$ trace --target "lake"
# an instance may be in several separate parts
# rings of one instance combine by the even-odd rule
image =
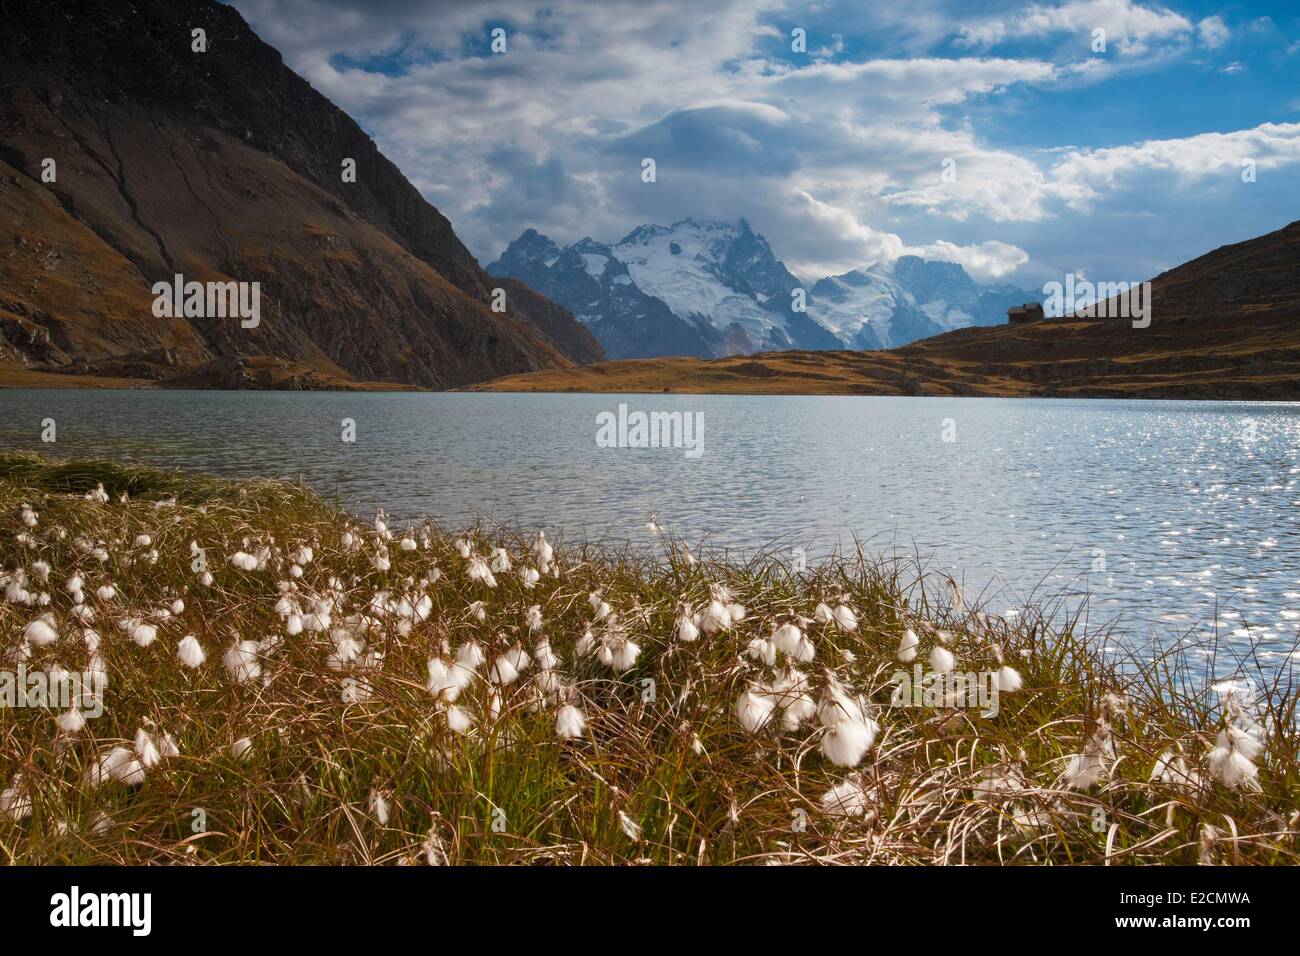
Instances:
[[[969,598],[983,593],[992,610],[1013,612],[1026,598],[1067,594],[1073,607],[1088,593],[1088,619],[1093,628],[1115,621],[1129,636],[1167,640],[1216,628],[1237,647],[1259,644],[1266,659],[1282,660],[1293,648],[1300,622],[1300,403],[1267,403],[851,397],[0,390],[0,446],[67,456],[106,456],[226,475],[297,477],[364,516],[381,506],[398,517],[427,516],[452,529],[484,517],[561,537],[651,548],[650,516],[701,552],[801,549],[812,559],[860,539],[872,553],[915,555],[962,581]],[[598,416],[622,405],[633,423],[637,412],[678,412],[702,417],[698,458],[686,448],[597,447]],[[57,443],[41,444],[42,420],[56,421]],[[355,442],[344,441],[345,418],[354,422]]]

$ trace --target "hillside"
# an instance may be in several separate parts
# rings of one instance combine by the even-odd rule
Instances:
[[[113,6],[75,1],[56,4],[5,4],[0,39],[7,53],[0,63],[0,363],[11,373],[67,372],[140,381],[208,382],[237,388],[269,360],[282,365],[291,384],[375,382],[441,388],[602,358],[598,342],[564,310],[516,281],[487,277],[438,211],[428,204],[357,124],[285,66],[277,52],[258,39],[234,9],[210,0],[149,1]],[[188,280],[260,282],[262,323],[252,330],[224,318],[154,318],[151,285],[178,273]],[[507,311],[497,315],[488,306],[494,287],[505,288]],[[207,51],[192,50],[191,29],[206,31]],[[342,162],[356,160],[356,182],[343,182]],[[55,181],[41,179],[46,158],[55,162]]]
[[[1153,279],[1151,327],[1135,330],[1129,322],[1064,320],[957,330],[889,351],[835,352],[787,351],[709,360],[677,358],[600,363],[576,369],[503,378],[478,386],[493,391],[540,391],[1031,396],[1263,399],[1300,400],[1300,226],[1300,221],[1275,232],[1213,251]]]

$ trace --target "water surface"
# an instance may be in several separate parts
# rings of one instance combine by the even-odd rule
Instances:
[[[1300,404],[864,397],[308,393],[0,390],[0,447],[33,449],[64,456],[108,456],[227,475],[297,477],[363,515],[380,506],[399,516],[428,516],[451,528],[483,517],[596,541],[650,545],[644,526],[652,515],[698,550],[803,549],[811,558],[862,539],[873,552],[917,554],[1005,611],[1031,596],[1088,592],[1091,623],[1116,621],[1130,634],[1171,639],[1212,629],[1243,646],[1257,642],[1275,660],[1290,652],[1300,624]],[[704,413],[703,455],[693,459],[673,448],[597,448],[597,415],[621,404],[632,410]],[[38,437],[45,417],[57,421],[57,444],[43,446]],[[356,421],[356,443],[342,441],[344,418]]]

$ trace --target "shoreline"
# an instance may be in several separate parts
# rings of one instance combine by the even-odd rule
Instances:
[[[12,710],[14,731],[0,748],[0,847],[13,862],[198,862],[915,863],[1298,863],[1296,688],[1276,685],[1270,699],[1215,701],[1209,691],[1189,691],[1174,652],[1129,673],[1041,615],[1010,623],[965,606],[960,592],[937,577],[914,583],[855,554],[797,575],[771,559],[736,567],[669,545],[663,567],[628,554],[556,547],[535,534],[397,526],[345,514],[305,489],[273,481],[232,481],[129,465],[0,454],[4,651],[33,670],[104,671],[103,715],[70,730],[48,709]],[[929,675],[934,694],[898,692],[898,674]],[[984,700],[954,696],[956,674],[975,675]],[[191,807],[206,808],[207,829],[189,830]]]

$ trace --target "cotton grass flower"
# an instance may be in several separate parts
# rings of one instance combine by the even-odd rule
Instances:
[[[262,677],[262,663],[259,655],[260,645],[256,641],[241,640],[237,637],[223,656],[223,664],[229,676],[237,683],[248,683]]]
[[[121,619],[118,623],[121,630],[136,644],[141,647],[148,647],[157,639],[157,628],[153,625],[144,622],[138,618],[129,617]]]
[[[707,604],[701,619],[701,629],[705,635],[712,635],[718,632],[729,630],[733,623],[731,615],[726,604],[715,598]]]
[[[692,616],[690,605],[684,602],[678,602],[677,615],[675,627],[675,633],[677,640],[687,643],[692,643],[698,639],[700,631]]]
[[[469,714],[460,707],[454,705],[447,708],[446,713],[446,718],[449,729],[460,735],[468,734],[473,727],[473,721]]]
[[[136,733],[134,740],[134,748],[138,758],[144,768],[152,768],[162,761],[162,756],[151,734],[143,728],[139,728]]]
[[[1165,751],[1158,758],[1149,777],[1149,781],[1164,784],[1172,788],[1186,792],[1195,792],[1201,788],[1201,779],[1199,773],[1189,768],[1183,756],[1173,751]]]
[[[199,667],[206,661],[206,655],[195,635],[186,635],[178,644],[177,655],[179,659],[187,668],[194,669]]]
[[[253,749],[253,740],[249,737],[243,737],[233,742],[230,746],[230,755],[237,761],[242,761],[246,760],[251,756]]]
[[[858,619],[856,611],[846,604],[841,603],[834,609],[832,616],[835,623],[841,631],[848,632],[855,632],[858,627]]]
[[[463,679],[459,675],[467,672],[455,665],[449,664],[440,657],[435,656],[428,659],[426,688],[435,698],[449,703],[455,701],[464,685]]]
[[[900,662],[907,663],[914,661],[917,655],[920,642],[918,636],[912,628],[908,627],[904,631],[897,650],[897,657]]]
[[[492,683],[502,686],[507,686],[513,683],[519,678],[522,667],[527,667],[528,654],[516,643],[508,652],[499,656],[493,663],[489,671],[489,679]]]
[[[1001,693],[1013,693],[1019,691],[1023,685],[1023,679],[1017,670],[1007,665],[1002,665],[996,673],[996,688]]]
[[[100,786],[111,781],[131,786],[137,786],[145,781],[146,769],[139,756],[130,748],[123,746],[116,746],[97,758],[88,769],[86,776],[86,784],[92,788]]]
[[[752,660],[770,667],[775,664],[777,655],[777,647],[774,641],[759,637],[751,640],[748,645],[745,654]]]
[[[1211,773],[1228,788],[1258,791],[1262,789],[1258,781],[1258,769],[1253,762],[1261,747],[1259,741],[1249,732],[1237,726],[1229,725],[1219,732],[1215,747],[1208,753],[1208,765]]]
[[[32,809],[32,801],[31,796],[20,774],[15,774],[11,780],[10,785],[0,793],[0,816],[6,817],[11,821],[20,822],[30,816]]]
[[[81,710],[76,707],[73,707],[59,715],[56,719],[56,724],[59,730],[65,734],[72,735],[79,733],[86,725],[86,719]]]
[[[878,728],[876,722],[864,714],[859,702],[849,697],[837,679],[828,672],[826,676],[826,683],[817,706],[817,716],[823,727],[822,748],[824,756],[837,766],[850,767],[857,766],[873,744]]]
[[[497,588],[497,581],[486,562],[480,557],[476,555],[470,558],[467,568],[467,575],[471,581],[480,581],[490,588]]]
[[[1107,776],[1111,766],[1117,759],[1115,743],[1111,723],[1112,714],[1122,705],[1121,699],[1109,693],[1102,700],[1101,713],[1094,731],[1085,744],[1083,752],[1070,756],[1062,776],[1065,786],[1070,789],[1085,790],[1095,785]]]
[[[617,815],[621,828],[626,836],[630,839],[639,842],[642,837],[642,828],[640,824],[634,820],[623,811],[619,810]]]
[[[563,740],[569,740],[576,739],[582,736],[586,727],[586,719],[581,710],[573,704],[565,704],[557,711],[554,729],[557,736]]]
[[[865,817],[871,808],[870,799],[862,784],[860,774],[854,773],[825,793],[820,800],[822,810],[827,816],[838,817]]]
[[[939,644],[935,644],[930,653],[929,660],[930,670],[937,674],[946,674],[955,667],[955,658],[951,651]]]
[[[378,789],[372,789],[368,796],[368,810],[381,827],[387,827],[390,819],[390,797],[386,792]]]
[[[751,684],[739,697],[735,706],[736,717],[745,732],[752,735],[763,729],[772,718],[775,710],[775,702],[766,694],[761,686]]]
[[[256,557],[244,551],[240,550],[235,552],[229,556],[228,561],[235,568],[248,572],[256,571],[259,563]]]
[[[59,636],[54,624],[53,614],[45,614],[29,623],[24,630],[22,638],[35,647],[42,647],[56,642]]]
[[[552,546],[547,542],[544,532],[539,532],[533,549],[538,561],[542,566],[546,566],[552,563],[554,559],[554,551]]]

